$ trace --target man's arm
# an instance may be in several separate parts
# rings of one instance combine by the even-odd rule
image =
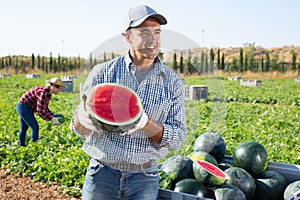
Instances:
[[[156,142],[159,143],[160,143],[161,140],[163,135],[163,125],[155,121],[150,118],[148,118],[148,121],[146,125],[141,130],[152,139]]]

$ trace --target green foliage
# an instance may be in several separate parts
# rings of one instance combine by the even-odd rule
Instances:
[[[209,91],[208,103],[204,100],[196,101],[186,100],[186,119],[188,134],[181,149],[177,151],[169,151],[168,157],[175,155],[189,155],[193,150],[195,139],[204,132],[216,132],[221,134],[227,145],[226,155],[232,155],[234,150],[239,144],[249,141],[256,141],[262,144],[268,152],[269,161],[297,164],[300,164],[300,140],[299,136],[300,130],[300,104],[299,83],[295,83],[294,79],[263,80],[263,87],[241,87],[237,81],[230,81],[221,77],[197,77],[184,79],[186,83],[192,85],[208,85]],[[65,192],[71,194],[79,194],[83,183],[87,165],[90,158],[80,149],[83,141],[70,130],[68,126],[79,98],[78,93],[62,93],[52,96],[49,107],[53,112],[63,114],[67,121],[60,126],[56,126],[37,117],[40,127],[40,139],[35,144],[31,142],[30,130],[27,134],[27,147],[18,147],[19,118],[15,108],[19,98],[26,90],[36,85],[45,85],[45,81],[54,76],[45,73],[40,79],[26,79],[24,75],[14,75],[9,78],[0,78],[0,95],[6,98],[0,98],[0,165],[13,173],[31,177],[40,182],[57,181],[65,188]],[[83,78],[79,77],[74,83],[77,92],[78,85]]]

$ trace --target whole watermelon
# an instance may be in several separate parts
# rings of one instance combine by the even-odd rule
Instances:
[[[286,188],[284,192],[284,199],[286,199],[290,197],[292,195],[297,192],[300,193],[300,179],[299,181],[295,181],[289,184]]]
[[[188,178],[190,179],[184,179],[177,182],[174,189],[175,192],[180,192],[195,195],[201,197],[205,197],[207,194],[207,190],[205,186],[201,183],[194,179]]]
[[[231,167],[227,169],[226,168],[225,172],[228,176],[228,183],[229,183],[239,188],[245,195],[248,200],[252,199],[253,196],[256,188],[255,180],[253,178],[247,171],[241,168],[237,167]]]
[[[250,142],[246,142],[242,144],[235,148],[233,155],[233,165],[244,169],[248,172],[255,178],[265,171],[266,168],[268,163],[267,160],[267,152],[263,145],[257,142],[252,141]]]
[[[224,157],[226,150],[226,145],[225,141],[219,133],[210,132],[206,132],[199,135],[199,137],[195,140],[194,147],[194,151],[202,151],[206,152],[210,154],[218,161],[219,161],[224,158]]]
[[[214,191],[214,195],[216,200],[247,200],[246,196],[245,195],[239,188],[234,186],[230,184],[226,184],[222,186],[215,189]],[[265,200],[267,200],[266,198]]]
[[[170,157],[165,161],[163,163],[160,169],[169,175],[169,179],[170,177],[173,181],[177,182],[183,179],[190,178],[194,178],[193,169],[193,162],[189,157],[185,156],[177,155],[175,155]]]
[[[269,170],[262,173],[259,178],[255,180],[256,188],[256,190],[254,194],[253,199],[258,200],[268,200],[266,199],[275,200],[282,200],[284,195],[284,191],[287,185],[287,180],[280,174],[276,171],[269,171]]]

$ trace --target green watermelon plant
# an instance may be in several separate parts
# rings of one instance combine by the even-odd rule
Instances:
[[[292,79],[264,80],[262,87],[241,87],[237,81],[229,81],[224,78],[217,78],[223,89],[223,97],[209,86],[209,93],[208,102],[202,100],[196,101],[186,100],[186,109],[187,136],[181,149],[176,151],[169,151],[168,157],[160,160],[160,164],[173,155],[189,156],[193,151],[195,141],[203,132],[218,132],[224,139],[226,143],[226,155],[232,155],[237,145],[250,141],[256,141],[264,145],[268,153],[268,161],[296,164],[300,164],[300,134],[299,84]],[[75,80],[76,93],[62,93],[53,96],[49,106],[51,110],[62,114],[66,121],[58,127],[37,117],[40,125],[40,140],[36,143],[31,143],[29,130],[27,134],[27,147],[19,147],[17,137],[19,126],[19,118],[15,108],[19,98],[27,89],[36,85],[44,85],[46,80],[57,75],[42,74],[40,79],[26,79],[25,75],[13,75],[9,78],[0,78],[0,96],[6,98],[0,98],[0,165],[14,174],[31,177],[37,181],[46,182],[58,181],[64,188],[64,192],[70,194],[80,194],[89,158],[81,149],[83,141],[69,129],[69,124],[75,108],[79,103],[78,84]],[[187,84],[196,84],[200,85],[207,84],[209,78],[193,77],[185,79]]]

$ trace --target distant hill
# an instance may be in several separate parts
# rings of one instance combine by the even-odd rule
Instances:
[[[282,47],[265,48],[259,47],[254,47],[254,58],[256,59],[260,59],[263,55],[264,57],[267,50],[268,50],[270,57],[270,59],[274,58],[274,56],[278,56],[278,62],[291,62],[292,56],[290,51],[294,50],[297,56],[297,63],[299,63],[300,61],[300,46],[284,46]],[[225,56],[225,62],[230,62],[234,57],[239,58],[240,48],[243,48],[244,57],[247,52],[251,52],[249,47],[233,47],[231,48],[220,48],[221,55],[223,52]],[[174,50],[173,52],[169,51],[164,53],[164,61],[167,62],[171,62],[173,61],[173,57],[174,51],[176,51],[178,60],[182,52],[183,56],[185,59],[187,58],[189,49],[186,50]],[[200,58],[202,48],[193,48],[195,49],[191,49],[192,53],[193,56],[197,54]],[[208,48],[204,48],[205,52],[209,53],[210,49]],[[217,56],[217,52],[218,48],[214,48],[215,55]],[[215,56],[215,60],[216,60],[216,56]]]

